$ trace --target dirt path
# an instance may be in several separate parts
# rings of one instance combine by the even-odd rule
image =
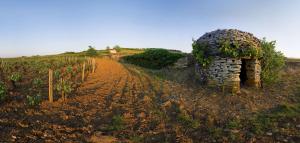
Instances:
[[[158,103],[162,102],[158,95],[161,95],[162,90],[161,83],[153,79],[144,73],[131,67],[125,66],[113,60],[107,59],[98,59],[96,73],[90,74],[86,80],[81,86],[76,94],[68,98],[67,102],[55,102],[51,104],[44,101],[38,109],[32,109],[30,108],[24,109],[20,106],[13,107],[15,111],[15,115],[11,112],[6,112],[5,117],[1,117],[1,122],[7,124],[1,130],[1,141],[35,142],[109,142],[118,140],[115,137],[127,142],[126,139],[146,133],[157,128],[164,128],[157,125],[162,123],[149,123],[152,118],[156,118],[156,112],[160,111],[160,106]],[[20,119],[21,115],[25,118]]]
[[[148,90],[144,84],[152,84],[147,81],[142,81],[141,78],[134,74],[121,64],[113,60],[107,59],[99,59],[97,62],[97,68],[96,73],[89,76],[84,84],[79,89],[78,95],[68,100],[66,104],[57,103],[49,108],[48,104],[42,107],[44,110],[56,108],[53,110],[58,113],[66,123],[62,124],[59,126],[69,130],[73,135],[61,133],[56,134],[55,136],[65,137],[72,141],[78,141],[78,137],[82,139],[81,141],[107,142],[115,140],[117,139],[108,136],[123,137],[120,135],[128,136],[132,135],[128,132],[120,131],[126,128],[134,132],[133,126],[143,120],[142,114],[146,111],[145,104],[140,100],[144,98],[145,92]],[[126,125],[115,123],[112,119],[118,117],[122,118],[122,122],[126,122]],[[153,92],[152,90],[147,92]]]

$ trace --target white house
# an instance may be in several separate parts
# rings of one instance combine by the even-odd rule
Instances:
[[[109,49],[109,53],[112,54],[116,54],[118,52],[114,49]]]

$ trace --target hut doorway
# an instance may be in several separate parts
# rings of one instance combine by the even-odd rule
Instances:
[[[247,74],[247,70],[250,70],[248,69],[247,68],[247,60],[246,59],[242,59],[242,62],[240,76],[240,81],[241,85],[245,85],[245,84],[248,79]]]

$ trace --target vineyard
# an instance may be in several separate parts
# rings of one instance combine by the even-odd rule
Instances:
[[[300,50],[299,46],[300,24],[300,0],[289,1],[229,0],[192,0],[188,1],[180,0],[65,0],[0,0],[0,143],[300,143]]]
[[[227,95],[193,83],[190,79],[180,82],[176,81],[184,72],[178,71],[176,76],[170,76],[170,71],[146,69],[126,63],[119,62],[109,58],[98,58],[94,59],[81,57],[46,57],[48,58],[8,59],[3,59],[1,66],[1,93],[2,97],[0,112],[0,142],[137,142],[221,142],[271,142],[275,141],[284,142],[289,141],[294,142],[300,140],[299,127],[300,120],[299,101],[300,85],[299,81],[300,71],[298,66],[286,67],[281,74],[283,78],[279,83],[260,90],[243,88],[241,95],[233,96]],[[49,102],[49,76],[53,70],[53,103]]]
[[[21,100],[26,98],[26,103],[31,106],[38,105],[41,101],[48,98],[48,93],[50,92],[52,97],[54,91],[55,99],[56,101],[61,97],[63,100],[78,88],[86,76],[91,72],[95,71],[95,60],[91,58],[81,57],[65,57],[53,56],[51,57],[39,57],[23,58],[5,59],[1,59],[0,68],[0,100],[15,100],[11,98],[14,97]],[[51,103],[53,99],[50,99]]]

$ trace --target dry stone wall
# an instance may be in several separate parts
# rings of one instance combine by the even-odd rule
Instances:
[[[248,59],[250,60],[246,60],[245,65],[246,63],[246,73],[248,80],[247,78],[246,84],[250,86],[259,87],[261,86],[260,76],[261,72],[261,68],[260,61],[256,59]]]
[[[207,73],[208,71],[208,84],[211,86],[218,86],[223,88],[221,89],[230,90],[232,91],[230,92],[238,92],[240,87],[240,79],[239,77],[241,69],[241,63],[242,65],[241,59],[230,58],[226,58],[216,57],[212,63],[209,67]]]

